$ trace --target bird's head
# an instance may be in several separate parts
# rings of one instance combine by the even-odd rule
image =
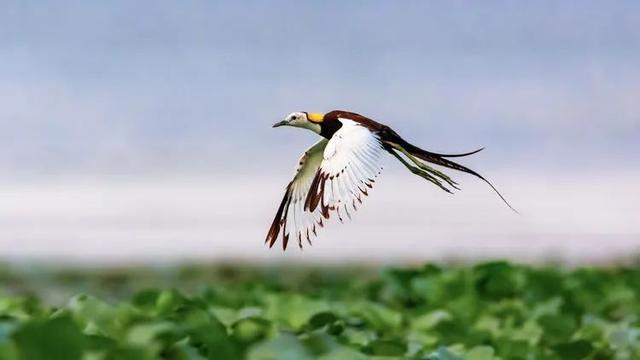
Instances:
[[[321,130],[321,125],[324,118],[323,114],[316,113],[300,112],[294,112],[289,114],[285,119],[273,125],[273,127],[288,126],[298,127],[308,129],[316,133],[320,134]]]

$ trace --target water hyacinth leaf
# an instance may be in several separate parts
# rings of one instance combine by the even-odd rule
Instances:
[[[556,344],[558,345],[553,346],[553,350],[559,355],[561,359],[572,360],[578,360],[586,358],[595,350],[589,341],[583,340],[578,340],[578,341]]]
[[[86,295],[79,295],[69,300],[67,304],[57,312],[54,316],[58,316],[58,314],[69,314],[83,329],[85,333],[112,337],[116,337],[123,332],[120,325],[123,323],[121,316],[123,311],[92,296]]]
[[[401,313],[393,309],[373,302],[366,301],[353,304],[350,309],[350,314],[360,317],[370,326],[379,329],[394,329],[399,328],[402,324],[403,319]]]
[[[299,330],[316,314],[328,311],[329,307],[328,303],[298,295],[283,295],[273,296],[268,297],[268,305],[266,311],[266,316],[273,319],[277,319],[286,325],[290,326],[293,330]]]
[[[258,344],[252,347],[247,354],[247,360],[304,360],[308,359],[310,360],[314,358],[311,352],[309,352],[302,341],[296,336],[292,334],[282,334],[275,338]]]
[[[176,360],[207,360],[207,358],[200,353],[196,348],[190,345],[186,341],[182,341],[174,344],[163,352],[163,357],[167,359]]]
[[[117,341],[111,338],[99,335],[87,335],[87,347],[88,351],[102,352],[107,351],[113,349],[117,346]]]
[[[484,264],[475,267],[475,283],[477,291],[480,295],[495,299],[514,296],[520,292],[524,287],[526,279],[522,271],[518,268],[506,262],[492,262]]]
[[[377,336],[373,330],[361,329],[355,329],[346,327],[339,337],[343,342],[351,345],[355,348],[365,347],[370,342],[374,340]]]
[[[495,340],[497,352],[501,357],[514,358],[525,358],[527,354],[531,353],[532,348],[527,341],[523,340],[514,340],[504,337]]]
[[[491,347],[487,346],[478,346],[469,350],[463,357],[464,360],[490,360],[494,359],[495,350]]]
[[[6,342],[10,340],[10,336],[13,331],[15,330],[18,325],[18,322],[13,320],[3,320],[5,321],[0,321],[0,344],[6,343]]]
[[[148,346],[152,346],[157,339],[162,335],[171,332],[175,328],[174,323],[163,321],[161,322],[154,322],[137,324],[130,328],[127,335],[127,341],[130,345],[143,347]]]
[[[332,324],[339,319],[334,313],[330,312],[322,312],[316,314],[312,316],[308,323],[308,328],[311,330],[317,329]]]
[[[464,360],[461,356],[449,350],[448,348],[444,347],[440,347],[434,352],[428,355],[427,360]]]
[[[19,356],[18,351],[14,345],[15,344],[9,343],[4,343],[0,344],[0,359],[6,359],[10,360],[15,359],[19,359]]]
[[[411,327],[416,330],[428,330],[432,329],[438,325],[439,323],[449,321],[453,319],[452,315],[445,310],[439,309],[427,313],[417,317],[411,320]]]
[[[146,289],[138,292],[132,297],[131,304],[139,309],[144,310],[155,310],[157,300],[160,294],[160,290],[156,289]]]
[[[576,329],[576,321],[572,316],[566,315],[546,315],[539,318],[537,322],[543,330],[543,339],[548,342],[553,344],[555,343],[568,341]]]
[[[186,299],[180,292],[174,289],[166,290],[159,293],[156,299],[156,308],[158,312],[163,313],[167,313],[171,312],[184,305],[185,305]]]
[[[354,349],[342,346],[337,349],[331,351],[331,352],[321,355],[316,358],[319,360],[365,360],[370,359],[370,357]]]
[[[21,358],[25,359],[40,360],[46,360],[51,359],[52,354],[61,359],[81,359],[83,353],[87,346],[87,338],[80,330],[76,324],[68,317],[60,317],[47,320],[37,320],[28,322],[21,327],[13,334],[13,338],[17,347],[17,351]]]
[[[308,269],[298,266],[292,271],[260,268],[206,267],[199,274],[196,267],[190,267],[186,278],[165,269],[155,280],[146,269],[140,277],[134,273],[110,273],[104,276],[80,273],[65,278],[82,287],[68,290],[68,296],[51,300],[40,286],[31,286],[26,276],[18,282],[33,295],[0,296],[0,359],[43,358],[57,352],[66,358],[109,359],[316,359],[410,358],[415,359],[579,359],[640,358],[640,289],[640,271],[630,267],[564,269],[551,266],[532,267],[501,262],[493,262],[474,266],[456,265],[358,273],[351,269]],[[88,291],[96,295],[73,295]],[[108,288],[92,285],[108,283]]]
[[[256,341],[264,339],[268,335],[271,324],[268,320],[257,318],[244,318],[233,324],[232,329],[233,337],[241,343],[252,343]]]
[[[397,340],[375,340],[370,343],[364,348],[364,352],[371,355],[378,356],[400,356],[404,355],[407,351],[407,344]]]
[[[342,347],[343,345],[338,342],[334,337],[329,335],[326,333],[318,331],[307,333],[299,336],[299,338],[309,353],[316,357],[329,353]]]

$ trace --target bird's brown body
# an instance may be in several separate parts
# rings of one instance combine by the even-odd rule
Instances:
[[[350,112],[338,110],[334,110],[324,115],[324,117],[320,125],[322,129],[320,135],[328,139],[329,139],[343,126],[339,119],[341,118],[345,119],[345,118],[356,122],[376,133],[380,132],[385,126],[375,121],[358,114]]]
[[[423,160],[445,167],[475,175],[485,181],[488,181],[474,171],[452,161],[445,159],[446,158],[461,157],[471,155],[482,150],[482,148],[471,152],[458,154],[443,154],[426,151],[404,140],[392,129],[388,126],[375,121],[359,114],[351,112],[339,110],[334,110],[324,115],[324,119],[320,124],[322,130],[320,135],[329,140],[342,125],[339,119],[348,119],[358,123],[377,135],[383,143],[386,150],[390,152],[397,144],[413,155]]]

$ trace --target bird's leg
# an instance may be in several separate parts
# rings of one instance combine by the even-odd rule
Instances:
[[[460,190],[457,183],[454,181],[447,175],[438,170],[431,167],[426,164],[415,157],[401,146],[397,144],[389,143],[393,148],[399,151],[412,161],[416,165],[422,170],[426,172],[430,173],[438,177],[446,182],[455,189]]]
[[[453,193],[449,189],[444,186],[438,179],[431,175],[426,171],[418,167],[413,166],[409,163],[396,152],[392,150],[390,153],[395,156],[398,160],[414,174],[418,175],[431,182],[445,191],[449,193]]]

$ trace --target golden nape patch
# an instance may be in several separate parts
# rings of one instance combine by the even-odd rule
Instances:
[[[322,122],[324,118],[324,115],[319,113],[308,113],[308,119],[313,122],[318,123]]]

